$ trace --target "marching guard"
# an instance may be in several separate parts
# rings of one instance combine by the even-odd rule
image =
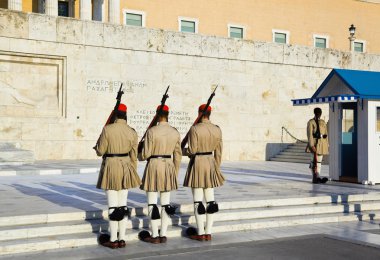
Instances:
[[[103,157],[103,161],[101,167],[97,184],[97,188],[105,190],[108,204],[110,236],[100,236],[99,240],[102,245],[113,249],[118,248],[122,248],[126,245],[125,240],[127,220],[128,211],[127,204],[128,190],[139,186],[141,181],[137,173],[137,147],[138,139],[136,131],[127,124],[127,106],[120,103],[114,111],[115,122],[105,126],[94,149],[96,150],[97,155]]]
[[[141,189],[146,191],[151,228],[152,233],[145,231],[139,232],[139,238],[143,241],[155,244],[164,243],[168,240],[166,236],[170,218],[175,212],[176,208],[170,204],[170,191],[179,189],[177,180],[182,154],[180,143],[180,135],[178,131],[168,123],[169,107],[163,103],[157,107],[156,114],[158,124],[153,126],[147,130],[145,139],[143,142],[142,151],[138,158],[142,160],[147,160],[147,164],[144,173],[142,181]],[[160,210],[157,204],[158,202],[158,194],[160,194]],[[161,229],[158,228],[161,223]]]
[[[214,198],[214,188],[223,185],[225,179],[220,170],[222,151],[222,131],[218,126],[211,123],[210,118],[212,108],[209,105],[214,92],[209,100],[208,104],[201,105],[198,110],[198,114],[199,122],[194,124],[191,128],[188,134],[188,148],[185,150],[187,155],[191,158],[187,170],[184,181],[184,186],[192,188],[194,204],[194,211],[197,227],[197,231],[193,228],[188,228],[187,233],[190,238],[199,241],[210,241],[211,239],[214,213],[218,212],[219,208]],[[204,197],[206,204],[204,206]]]

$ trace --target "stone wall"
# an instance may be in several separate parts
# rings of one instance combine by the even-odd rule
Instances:
[[[129,122],[141,135],[150,121],[167,85],[171,86],[167,103],[172,110],[170,120],[184,136],[195,118],[198,105],[205,102],[216,84],[220,84],[212,104],[213,109],[212,120],[222,128],[224,137],[224,160],[263,160],[278,149],[275,144],[281,144],[281,127],[285,126],[298,137],[305,138],[305,124],[312,115],[312,107],[292,107],[291,99],[310,97],[328,74],[332,68],[345,68],[365,70],[380,70],[380,56],[357,53],[353,54],[336,50],[258,42],[115,25],[35,14],[31,14],[0,9],[0,142],[11,142],[20,143],[22,148],[34,151],[36,159],[82,159],[95,158],[92,148],[114,104],[117,88],[122,81],[125,87],[123,102],[127,103]],[[327,121],[327,106],[323,106]],[[293,141],[285,137],[284,142]]]

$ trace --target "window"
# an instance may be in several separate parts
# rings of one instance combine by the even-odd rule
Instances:
[[[328,48],[328,36],[320,35],[313,35],[314,41],[314,47],[319,48]]]
[[[193,18],[179,17],[179,31],[183,32],[198,33],[198,20]]]
[[[279,30],[272,30],[273,38],[273,42],[278,43],[285,44],[289,44],[289,34],[291,34],[287,31]]]
[[[67,17],[74,17],[74,4],[73,0],[61,0],[59,1],[58,2],[58,16]],[[45,5],[42,0],[40,0],[39,5],[39,12],[41,13],[45,13]]]
[[[58,1],[58,16],[70,17],[69,16],[69,3],[64,1]]]
[[[365,52],[364,48],[365,46],[364,42],[362,41],[354,41],[354,51],[357,52]]]
[[[238,38],[243,39],[244,37],[244,33],[245,31],[243,26],[233,25],[228,25],[228,31],[229,37],[234,38]]]
[[[123,11],[123,16],[124,24],[126,25],[142,27],[145,27],[145,12],[142,11],[125,9]]]

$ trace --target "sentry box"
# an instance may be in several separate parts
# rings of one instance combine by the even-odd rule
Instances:
[[[322,103],[329,103],[329,120],[328,124],[329,136],[329,176],[333,180],[366,184],[375,184],[380,183],[380,72],[363,71],[339,69],[333,69],[331,72],[311,98],[305,99],[298,99],[292,100],[294,106],[307,105]]]

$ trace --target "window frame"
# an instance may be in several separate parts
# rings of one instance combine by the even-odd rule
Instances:
[[[228,28],[228,38],[241,39],[245,39],[246,37],[246,27],[242,25],[238,24],[229,23],[227,26]],[[230,36],[231,28],[231,27],[238,28],[242,29],[242,38],[238,38],[232,37]]]
[[[366,51],[366,41],[358,39],[355,39],[352,44],[353,45],[352,47],[354,52],[359,53],[365,53]],[[363,44],[363,50],[364,51],[360,52],[355,51],[355,43],[359,43]]]
[[[141,23],[142,23],[141,27],[144,28],[146,27],[146,13],[145,11],[129,9],[123,9],[123,24],[127,26],[131,26],[138,27],[140,26],[128,25],[127,23],[127,19],[126,21],[127,15],[128,14],[130,14],[141,15],[142,19]]]
[[[326,41],[326,45],[325,49],[329,48],[329,36],[327,35],[313,34],[313,47],[316,48],[322,49],[324,48],[316,47],[316,39],[319,38],[324,38]]]
[[[289,45],[290,43],[290,32],[286,30],[272,29],[272,42],[274,43],[281,44],[285,44]],[[286,42],[284,43],[279,43],[275,42],[275,35],[276,33],[283,34],[287,35],[286,36]]]
[[[181,31],[181,26],[182,28],[181,23],[183,21],[194,22],[194,27],[195,25],[194,31],[195,29],[194,34],[197,34],[198,32],[198,28],[199,20],[198,18],[194,18],[188,17],[179,16],[178,19],[178,31],[184,33],[193,33],[191,32],[187,32]]]

